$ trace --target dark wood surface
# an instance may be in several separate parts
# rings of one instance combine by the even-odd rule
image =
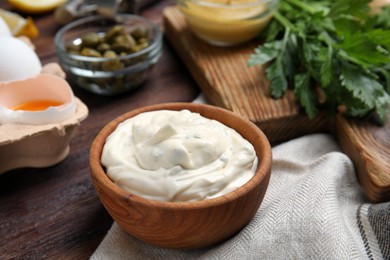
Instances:
[[[169,102],[190,102],[199,94],[199,90],[193,79],[168,42],[164,38],[164,46],[163,55],[153,70],[148,80],[141,88],[123,95],[112,97],[103,97],[80,89],[76,86],[72,86],[76,96],[82,100],[89,108],[89,117],[81,123],[71,143],[71,151],[68,157],[60,163],[52,167],[41,169],[28,168],[10,171],[0,175],[0,259],[87,259],[95,250],[111,226],[113,221],[100,202],[91,182],[88,162],[89,158],[89,149],[92,141],[103,126],[116,117],[130,110],[146,105]],[[43,64],[57,61],[53,38],[60,25],[56,23],[51,13],[32,17],[40,31],[40,36],[32,41],[36,47],[36,51]],[[146,8],[142,11],[142,15],[162,25],[162,12],[163,8],[175,2],[170,0],[164,0]],[[12,10],[5,2],[1,0],[0,7],[5,9]]]

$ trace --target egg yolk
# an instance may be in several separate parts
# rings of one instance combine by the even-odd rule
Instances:
[[[13,107],[12,110],[16,110],[35,111],[39,111],[47,109],[49,107],[54,106],[58,106],[63,104],[63,103],[58,101],[44,100],[39,100],[35,101],[31,101],[19,104]]]

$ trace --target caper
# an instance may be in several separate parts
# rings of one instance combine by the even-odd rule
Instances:
[[[137,44],[135,40],[128,34],[122,34],[118,36],[117,36],[114,41],[113,45],[116,44],[121,45],[119,46],[124,46],[128,49],[130,50],[131,48]]]
[[[73,50],[68,50],[68,53],[73,54],[79,55],[81,53],[79,51]]]
[[[125,52],[129,52],[131,49],[128,45],[119,43],[115,43],[111,45],[111,49],[117,53]]]
[[[92,47],[92,48],[96,46],[100,43],[101,40],[98,34],[96,33],[88,33],[83,37],[82,38],[82,45],[86,47]]]
[[[110,50],[108,50],[104,52],[103,57],[108,58],[116,58],[117,56],[117,55],[114,51]]]
[[[130,33],[135,39],[146,38],[148,34],[148,30],[144,27],[138,26],[140,27],[137,27],[130,32]]]
[[[80,54],[85,56],[96,57],[101,57],[101,56],[100,52],[99,52],[94,49],[86,47],[85,47],[81,50]]]
[[[123,36],[125,40],[128,44],[129,46],[133,46],[137,44],[136,40],[129,34],[124,34]]]
[[[107,43],[103,42],[99,44],[96,48],[96,50],[102,53],[106,52],[104,51],[110,50],[110,45]]]
[[[139,44],[148,43],[148,39],[144,37],[140,38],[137,40],[138,45]]]
[[[139,44],[135,46],[135,48],[131,49],[135,52],[137,52],[148,47],[149,46],[148,42],[144,42],[146,43]]]
[[[104,37],[104,40],[109,43],[113,42],[116,37],[124,32],[124,27],[121,25],[116,25],[114,26],[108,30]]]
[[[131,33],[127,33],[123,25],[115,25],[108,30],[102,37],[101,34],[90,32],[83,36],[81,44],[76,45],[72,43],[66,47],[68,52],[70,53],[93,57],[100,57],[108,50],[115,51],[119,55],[126,55],[137,52],[149,46],[149,41],[147,37],[148,31],[146,27],[140,26],[137,27],[132,30]]]
[[[94,71],[114,71],[123,69],[129,66],[133,66],[149,58],[149,54],[145,53],[129,59],[121,58],[124,56],[141,51],[150,45],[150,40],[148,37],[148,28],[141,26],[135,27],[129,34],[123,25],[117,25],[112,27],[105,33],[88,33],[81,38],[81,44],[75,45],[73,42],[66,47],[68,52],[91,57],[107,58],[107,61],[89,61],[83,62],[77,66]],[[101,93],[120,92],[128,88],[132,88],[143,83],[146,77],[147,70],[131,74],[126,74],[122,76],[112,76],[105,78],[86,78],[78,82],[87,88],[92,89],[98,89]]]
[[[124,68],[124,64],[119,60],[110,60],[102,63],[102,70],[106,71],[110,71],[115,70],[122,69]],[[117,55],[114,51],[110,50],[109,50],[104,53],[104,57],[107,58],[116,58],[117,56]]]
[[[81,45],[80,44],[76,44],[70,43],[70,44],[66,46],[66,50],[69,52],[79,52],[81,47]]]

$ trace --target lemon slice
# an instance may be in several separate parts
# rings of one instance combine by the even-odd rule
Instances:
[[[28,37],[32,39],[33,38],[37,36],[38,36],[39,32],[33,21],[31,17],[25,18],[15,13],[2,9],[0,9],[0,16],[5,22],[8,26],[13,36],[19,36],[23,35]]]
[[[48,12],[53,10],[60,5],[64,4],[67,0],[8,0],[9,4],[13,6],[16,9],[23,12],[31,14],[38,14]]]

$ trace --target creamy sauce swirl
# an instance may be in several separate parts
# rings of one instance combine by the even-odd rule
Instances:
[[[102,165],[106,167],[107,174],[112,181],[127,191],[148,199],[163,201],[197,201],[217,197],[233,191],[246,183],[255,173],[258,161],[255,151],[252,145],[234,130],[217,121],[206,118],[197,113],[193,113],[187,110],[177,111],[163,110],[142,113],[121,123],[107,139],[103,149],[101,160]]]

